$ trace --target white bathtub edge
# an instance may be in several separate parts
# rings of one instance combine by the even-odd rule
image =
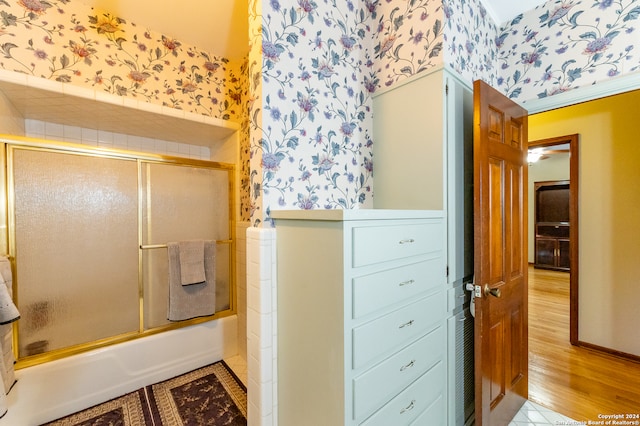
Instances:
[[[0,426],[11,425],[36,425],[53,420],[138,389],[237,354],[237,316],[228,317],[180,329],[169,331],[84,353],[63,359],[16,371],[17,383],[7,396],[8,412],[0,421]]]

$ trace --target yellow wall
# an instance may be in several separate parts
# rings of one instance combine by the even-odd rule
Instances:
[[[585,342],[640,356],[640,329],[637,318],[640,284],[640,148],[639,132],[636,124],[640,122],[640,90],[531,116],[529,124],[529,141],[576,133],[580,134],[579,221],[580,246],[579,251],[579,339]]]

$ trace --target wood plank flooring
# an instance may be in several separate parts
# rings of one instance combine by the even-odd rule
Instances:
[[[600,421],[599,415],[616,414],[640,414],[640,363],[635,362],[588,349],[572,346],[569,342],[569,274],[564,272],[548,271],[529,267],[529,399],[534,402],[579,421]]]

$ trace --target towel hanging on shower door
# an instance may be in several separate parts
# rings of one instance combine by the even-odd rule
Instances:
[[[205,274],[204,255],[204,240],[178,241],[181,285],[189,285],[201,283],[206,280]]]
[[[169,285],[168,318],[172,322],[213,315],[215,311],[215,291],[216,287],[215,264],[216,242],[212,240],[204,242],[204,266],[205,278],[204,282],[187,285],[183,285],[181,273],[180,250],[180,243],[172,242],[167,244],[168,255]]]

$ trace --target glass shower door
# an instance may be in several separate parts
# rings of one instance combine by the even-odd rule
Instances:
[[[231,264],[230,190],[229,186],[230,178],[228,170],[188,166],[175,164],[143,163],[142,170],[143,193],[142,212],[142,246],[152,248],[142,250],[145,330],[167,325],[167,301],[169,297],[167,243],[189,240],[214,240],[218,242],[215,256],[216,270],[216,302],[215,311],[219,312],[230,308],[232,275]]]
[[[10,150],[13,156],[12,167],[16,266],[17,302],[23,318],[18,322],[19,344],[19,358],[62,349],[115,336],[138,332],[140,324],[138,270],[138,209],[137,162],[130,160],[15,147]]]

